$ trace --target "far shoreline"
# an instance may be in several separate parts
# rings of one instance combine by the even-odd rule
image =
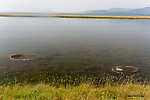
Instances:
[[[56,15],[53,17],[67,18],[91,18],[104,19],[150,19],[150,16],[110,16],[106,15],[108,16],[103,15],[105,16],[101,15]]]
[[[42,14],[0,14],[0,17],[51,17],[66,18],[91,18],[96,19],[94,18],[101,19],[150,19],[150,16],[116,16],[102,15],[56,15]]]

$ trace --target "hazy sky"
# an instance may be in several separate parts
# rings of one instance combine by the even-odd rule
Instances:
[[[87,10],[99,10],[113,8],[135,8],[150,7],[150,0],[0,0],[0,12],[12,12],[16,11],[23,12],[23,11],[30,12],[47,11],[52,12],[50,11],[57,12],[75,12]]]

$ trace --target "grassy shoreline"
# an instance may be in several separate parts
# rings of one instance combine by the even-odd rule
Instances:
[[[67,18],[92,18],[107,19],[150,19],[150,16],[107,16],[103,15],[105,16],[101,15],[55,15],[41,14],[0,14],[0,16],[5,17],[52,17]]]
[[[150,16],[105,16],[91,15],[57,15],[54,17],[67,18],[93,18],[106,19],[150,19]]]
[[[48,74],[49,77],[43,75],[39,75],[42,76],[40,77],[37,75],[33,75],[36,77],[27,76],[13,79],[13,77],[9,78],[5,78],[6,80],[8,79],[8,83],[7,83],[0,85],[0,100],[50,100],[127,100],[140,99],[149,100],[150,98],[150,83],[142,78],[141,82],[139,79],[135,80],[134,81],[134,77],[130,77],[128,76],[124,81],[123,76],[111,76],[105,77],[100,79],[94,76],[89,77],[87,76],[75,75],[75,73],[73,73],[66,76],[58,75],[50,76],[52,75]]]
[[[0,99],[3,100],[14,100],[19,99],[24,100],[22,99],[30,100],[34,100],[32,99],[39,100],[127,100],[140,99],[149,100],[150,98],[150,87],[149,85],[145,86],[139,84],[135,84],[129,83],[122,85],[111,86],[107,85],[104,87],[95,87],[89,83],[83,83],[77,86],[73,86],[69,85],[65,87],[66,86],[61,86],[57,87],[42,83],[37,83],[39,84],[33,84],[35,85],[29,84],[24,85],[18,84],[11,85],[5,86],[0,86]]]

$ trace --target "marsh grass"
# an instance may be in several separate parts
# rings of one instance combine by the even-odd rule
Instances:
[[[150,16],[116,16],[102,15],[55,15],[41,14],[0,14],[0,16],[6,17],[4,16],[9,17],[54,17],[69,18],[96,18],[111,19],[150,19]]]
[[[124,76],[118,77],[112,76],[108,76],[100,79],[96,77],[92,76],[88,77],[89,76],[85,76],[75,75],[75,73],[70,74],[72,75],[65,75],[65,78],[60,75],[51,76],[50,78],[46,79],[45,80],[44,75],[41,75],[41,79],[43,79],[43,81],[36,81],[39,76],[33,80],[30,76],[31,79],[29,83],[29,81],[23,82],[18,82],[20,81],[16,78],[13,83],[9,84],[4,84],[0,86],[0,100],[27,100],[125,100],[130,99],[128,100],[137,99],[143,99],[147,100],[150,99],[150,87],[149,83],[145,81],[146,84],[141,83],[136,81],[137,82],[133,82],[133,78],[132,77],[130,81],[122,81],[123,77]],[[112,80],[116,79],[117,77],[117,81],[113,82]]]
[[[103,88],[104,87],[96,87],[92,85],[89,84],[91,83],[83,83],[77,86],[68,85],[66,86],[62,86],[56,87],[52,85],[41,83],[37,83],[39,84],[25,84],[27,85],[16,84],[5,86],[0,86],[0,99],[3,100],[12,100],[19,99],[24,100],[22,99],[31,100],[113,100],[111,99],[119,100],[123,100],[130,99],[128,100],[135,99],[142,99],[149,100],[150,98],[150,87],[148,84],[145,88],[143,85],[137,84],[128,83],[123,85],[118,85],[110,86],[108,85]],[[132,96],[136,95],[136,97],[129,97],[128,95]]]
[[[101,15],[55,15],[55,17],[68,18],[97,18],[110,19],[150,19],[150,16],[107,16],[103,15],[105,16]]]

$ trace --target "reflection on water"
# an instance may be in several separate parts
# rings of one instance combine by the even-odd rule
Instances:
[[[1,78],[5,75],[9,76],[10,78],[24,73],[25,74],[40,75],[40,73],[71,73],[75,72],[87,74],[92,73],[102,77],[102,73],[103,74],[111,72],[111,68],[115,66],[135,66],[140,68],[144,72],[150,74],[150,41],[149,36],[150,38],[150,20],[133,20],[109,19],[77,19],[55,18],[43,18],[17,17],[13,18],[1,17],[0,20],[0,68]],[[38,55],[37,59],[30,61],[18,61],[10,60],[9,56],[13,54],[17,54]]]

